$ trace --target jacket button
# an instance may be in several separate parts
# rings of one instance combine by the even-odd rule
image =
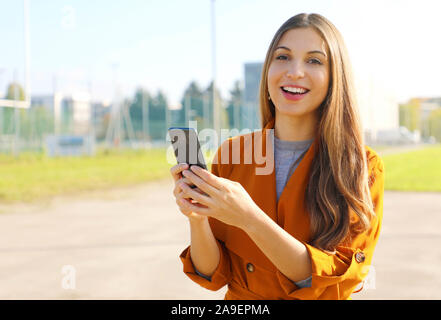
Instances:
[[[254,265],[250,263],[248,263],[246,267],[247,267],[248,272],[253,272],[254,270]]]
[[[365,254],[362,252],[357,252],[355,255],[355,260],[359,263],[361,263],[365,261]]]

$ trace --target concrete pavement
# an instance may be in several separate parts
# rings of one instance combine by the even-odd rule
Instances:
[[[226,289],[215,292],[208,291],[195,284],[184,275],[178,255],[189,243],[189,227],[186,219],[178,210],[172,195],[173,184],[170,179],[132,187],[92,192],[60,197],[44,203],[12,205],[0,205],[0,299],[222,299]],[[374,275],[368,289],[353,295],[353,299],[441,299],[441,294],[438,289],[441,285],[441,193],[416,193],[386,192],[384,204],[384,219],[380,239],[373,259]]]

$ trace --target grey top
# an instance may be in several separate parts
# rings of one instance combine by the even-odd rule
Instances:
[[[288,141],[280,140],[274,136],[274,150],[276,181],[277,201],[278,201],[283,190],[290,177],[297,167],[302,158],[303,158],[304,154],[309,148],[312,143],[313,139],[309,140],[299,141]]]
[[[289,141],[281,140],[274,136],[274,151],[275,165],[276,183],[277,201],[278,201],[286,184],[297,167],[304,155],[311,145],[314,139],[301,141]],[[307,279],[295,282],[296,285],[301,288],[307,287],[311,287],[312,278],[310,275]]]
[[[274,151],[275,165],[276,183],[277,201],[278,201],[287,182],[297,167],[302,158],[313,142],[313,139],[301,141],[287,141],[281,140],[274,136]],[[311,287],[312,278],[311,276],[304,280],[294,282],[299,288]],[[196,273],[201,276],[210,281],[211,277],[203,275],[195,269]]]

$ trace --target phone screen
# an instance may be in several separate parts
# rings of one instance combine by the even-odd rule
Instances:
[[[168,130],[176,158],[178,163],[186,163],[190,165],[197,165],[207,170],[206,164],[200,145],[196,130],[192,128],[171,127]]]

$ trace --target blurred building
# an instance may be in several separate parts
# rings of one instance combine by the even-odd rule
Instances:
[[[64,95],[60,93],[56,93],[55,95],[33,95],[31,101],[31,108],[38,107],[42,107],[54,116],[55,133],[60,134],[64,134],[66,133],[78,135],[85,135],[90,133],[92,121],[99,121],[99,116],[103,113],[100,108],[99,111],[93,111],[90,95],[86,93],[77,93],[68,95]]]
[[[437,110],[441,110],[441,98],[433,97],[431,98],[419,98],[421,105],[420,112],[420,126],[421,134],[424,140],[428,142],[435,142],[436,140],[441,141],[441,119]],[[438,116],[433,117],[436,113]],[[437,126],[434,122],[438,122]]]
[[[61,115],[62,123],[69,124],[69,132],[75,135],[85,135],[90,133],[91,121],[91,106],[90,95],[82,93],[79,93],[64,97],[61,101],[61,108],[62,110]]]
[[[92,117],[91,122],[93,125],[93,129],[95,133],[96,138],[100,140],[105,138],[107,126],[110,118],[110,114],[111,106],[109,102],[105,101],[96,101],[91,103],[91,111]]]
[[[241,129],[248,129],[252,130],[259,129],[261,126],[260,118],[259,99],[259,89],[262,69],[264,63],[258,62],[256,63],[245,63],[244,68],[245,77],[244,96],[244,105],[241,109],[241,113],[240,117],[241,121]]]
[[[397,100],[391,91],[386,88],[379,82],[374,80],[372,76],[358,74],[355,79],[356,90],[361,119],[366,141],[366,144],[377,144],[386,142],[391,143],[389,136],[400,136],[399,119],[399,105]]]
[[[420,99],[421,103],[421,119],[422,121],[427,120],[427,119],[432,112],[436,110],[441,108],[441,98],[422,98]]]
[[[52,95],[32,95],[31,100],[31,108],[39,107],[43,107],[46,111],[52,114],[54,109],[53,107],[54,105],[54,96]]]

